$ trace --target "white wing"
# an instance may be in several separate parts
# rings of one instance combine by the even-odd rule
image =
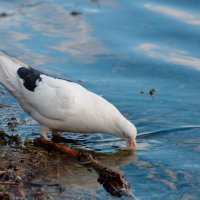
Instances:
[[[25,88],[23,84],[23,80],[18,80],[20,81],[21,89],[22,96],[23,96],[25,101],[29,104],[38,112],[43,116],[50,119],[59,120],[63,120],[65,119],[67,115],[74,113],[76,109],[76,102],[77,96],[81,90],[85,90],[82,87],[75,83],[69,82],[64,80],[58,79],[44,75],[41,75],[41,81],[36,82],[37,86],[34,91],[30,91]]]

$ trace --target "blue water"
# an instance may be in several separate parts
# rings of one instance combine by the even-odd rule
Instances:
[[[142,137],[138,137],[139,146],[137,151],[127,156],[121,156],[116,153],[125,146],[124,142],[111,136],[99,134],[90,136],[74,135],[65,132],[65,137],[74,137],[79,141],[78,148],[91,149],[97,152],[108,152],[110,156],[102,161],[115,168],[120,169],[131,185],[133,193],[140,199],[200,199],[200,161],[199,157],[200,151],[200,95],[199,91],[200,85],[200,26],[199,1],[193,0],[188,1],[172,0],[167,1],[157,0],[146,1],[116,0],[83,1],[63,0],[33,0],[29,1],[21,0],[1,0],[0,12],[7,12],[10,16],[0,18],[0,50],[9,55],[17,58],[40,70],[44,71],[50,74],[80,82],[85,87],[103,96],[118,107],[121,112],[136,125],[139,134],[150,133]],[[6,129],[6,118],[16,117],[21,123],[16,132],[24,138],[28,135],[32,138],[38,137],[39,125],[22,111],[15,100],[6,92],[4,96],[0,94],[1,102],[12,107],[0,110],[0,127]],[[73,181],[64,185],[67,189],[73,186],[79,195],[83,198],[112,199],[96,182],[94,177],[88,180],[89,184],[82,184],[88,174],[82,174],[81,180],[72,176]],[[79,17],[70,15],[70,11],[78,11],[82,13]],[[152,98],[149,94],[149,90],[154,87],[156,91]]]

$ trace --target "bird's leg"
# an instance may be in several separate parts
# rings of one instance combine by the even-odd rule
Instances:
[[[63,137],[61,134],[62,132],[55,130],[51,130],[52,132],[52,140],[53,142],[62,143],[70,143],[77,144],[78,143],[77,140]]]
[[[47,140],[48,140],[48,137],[47,137],[49,130],[47,127],[43,126],[41,126],[40,133],[41,136]]]
[[[51,130],[52,132],[52,141],[57,142],[62,142],[62,136],[61,136],[59,131],[53,129]]]
[[[61,134],[59,134],[60,132],[54,129],[51,130],[52,132],[53,137],[55,135],[56,136]]]

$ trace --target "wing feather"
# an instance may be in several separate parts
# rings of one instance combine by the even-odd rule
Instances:
[[[25,101],[29,104],[38,112],[43,116],[44,116],[50,119],[59,120],[64,120],[67,116],[68,115],[72,115],[75,111],[76,113],[76,101],[78,90],[84,89],[83,88],[75,83],[69,82],[64,80],[58,79],[44,75],[41,75],[41,80],[37,82],[36,83],[37,86],[34,91],[30,91],[25,88],[22,81],[20,79],[22,95],[23,95]]]

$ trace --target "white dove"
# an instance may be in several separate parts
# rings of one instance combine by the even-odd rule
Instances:
[[[4,86],[18,101],[21,106],[24,110],[26,112],[41,125],[40,135],[47,139],[47,134],[50,132],[54,133],[68,131],[66,132],[81,133],[110,133],[127,141],[127,146],[130,148],[136,148],[136,139],[137,131],[135,126],[121,114],[117,108],[102,97],[86,89],[77,83],[52,77],[32,68],[25,64],[0,52],[0,84]]]

